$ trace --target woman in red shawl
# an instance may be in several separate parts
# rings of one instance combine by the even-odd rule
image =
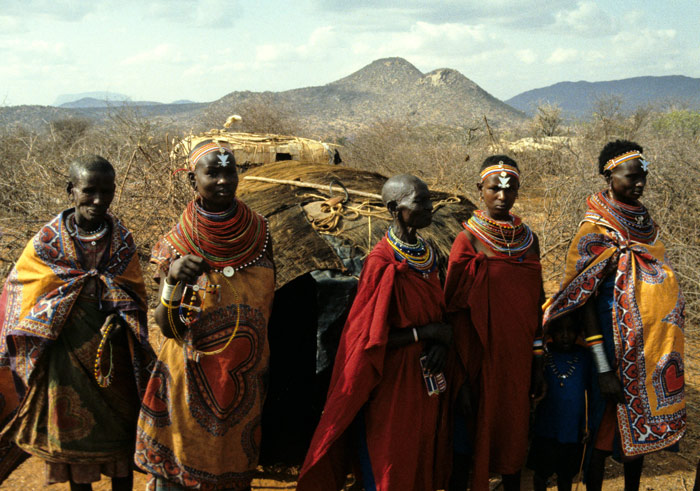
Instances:
[[[519,489],[521,468],[526,457],[531,386],[533,396],[541,397],[544,390],[540,359],[533,367],[533,345],[537,356],[542,353],[539,332],[543,295],[538,241],[536,235],[516,216],[510,213],[519,191],[519,172],[516,162],[504,155],[487,157],[482,166],[481,180],[477,185],[485,210],[476,210],[454,242],[450,256],[445,288],[447,311],[454,329],[454,343],[465,378],[459,400],[464,401],[456,418],[456,433],[454,469],[450,489],[466,489],[469,471],[467,454],[473,452],[475,469],[471,490],[488,489],[489,472],[501,473],[505,490]],[[460,433],[472,442],[459,442]]]
[[[428,226],[432,219],[432,204],[427,186],[415,176],[402,175],[389,178],[382,191],[382,197],[394,220],[387,234],[375,247],[365,261],[356,296],[341,338],[325,408],[300,474],[297,489],[325,491],[342,489],[348,470],[346,464],[352,461],[366,490],[426,491],[445,488],[444,456],[438,454],[447,447],[446,400],[440,393],[445,387],[441,372],[445,365],[451,334],[451,327],[444,323],[444,305],[433,249],[417,233],[418,229]]]

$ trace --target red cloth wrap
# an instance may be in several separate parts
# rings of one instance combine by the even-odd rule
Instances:
[[[341,338],[324,411],[313,438],[298,480],[298,491],[341,489],[347,473],[349,460],[356,456],[354,437],[347,430],[364,405],[367,443],[377,490],[431,490],[446,487],[445,463],[449,467],[449,427],[446,420],[447,398],[442,396],[429,397],[423,380],[419,359],[424,346],[423,342],[387,349],[387,343],[390,329],[410,328],[444,320],[444,300],[439,280],[435,272],[426,277],[412,269],[404,262],[398,262],[386,239],[382,239],[367,258],[361,274],[357,293]]]
[[[535,256],[527,255],[516,258],[504,256],[489,256],[476,252],[465,233],[459,233],[451,250],[445,287],[445,297],[448,315],[454,327],[453,343],[466,378],[472,391],[472,400],[478,401],[476,419],[470,429],[474,436],[475,464],[473,490],[487,490],[489,472],[511,474],[520,470],[526,457],[530,403],[529,398],[533,342],[538,328],[541,285],[541,264]],[[455,383],[460,383],[459,377],[453,377]]]

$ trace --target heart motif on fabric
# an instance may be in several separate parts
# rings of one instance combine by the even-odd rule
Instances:
[[[678,403],[682,403],[684,398],[684,369],[683,358],[679,352],[671,352],[661,358],[657,364],[652,377],[652,383],[657,399],[657,409],[667,407]]]
[[[95,424],[94,418],[89,410],[83,406],[79,395],[72,387],[64,386],[49,388],[49,401],[51,401],[49,412],[49,434],[56,437],[58,441],[65,442],[79,440],[89,435]]]
[[[676,360],[671,360],[666,366],[663,372],[663,377],[666,395],[674,395],[684,390],[684,371],[678,364]]]

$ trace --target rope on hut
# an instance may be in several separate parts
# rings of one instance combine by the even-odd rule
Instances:
[[[324,217],[311,219],[311,225],[317,232],[333,235],[337,235],[342,232],[342,228],[336,230],[339,224],[341,218],[354,221],[363,216],[368,216],[370,232],[370,243],[371,241],[371,217],[373,216],[381,218],[388,221],[391,219],[387,209],[381,206],[371,204],[370,201],[365,201],[356,206],[345,203],[342,197],[335,197],[327,198],[323,196],[311,193],[302,195],[302,198],[313,198],[317,200],[322,200],[320,210],[328,215]]]
[[[244,179],[248,180],[266,182],[289,185],[299,187],[304,187],[321,190],[326,190],[329,186],[320,184],[308,182],[300,181],[277,179],[255,176],[245,176]],[[381,201],[381,195],[352,189],[346,189],[347,193],[374,199]]]

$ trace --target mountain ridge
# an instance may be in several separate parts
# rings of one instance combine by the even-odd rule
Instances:
[[[595,108],[595,104],[598,99],[610,96],[620,96],[623,104],[622,108],[628,111],[644,105],[666,103],[678,103],[693,108],[700,108],[700,79],[681,75],[668,75],[664,76],[641,76],[615,80],[595,82],[583,81],[564,81],[548,86],[525,91],[505,101],[512,106],[530,115],[536,110],[536,106],[541,103],[558,104],[568,117],[584,117],[590,115]]]

